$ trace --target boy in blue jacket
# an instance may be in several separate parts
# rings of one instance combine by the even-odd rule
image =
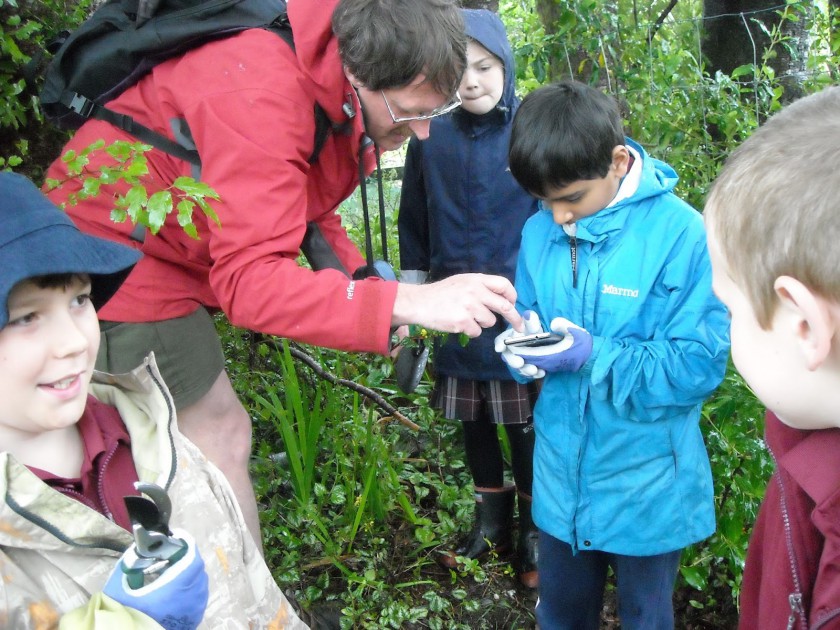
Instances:
[[[509,159],[512,173],[524,188],[540,199],[542,208],[524,227],[516,277],[517,305],[528,321],[527,332],[549,330],[562,338],[545,346],[507,345],[523,335],[510,329],[497,337],[496,347],[518,381],[546,377],[535,411],[534,519],[539,531],[539,600],[536,617],[542,629],[598,629],[607,570],[611,566],[617,579],[618,609],[623,628],[674,628],[672,594],[682,548],[708,537],[715,529],[711,472],[699,425],[702,404],[724,377],[729,349],[727,312],[712,293],[710,265],[701,215],[671,192],[678,179],[672,167],[647,155],[640,145],[625,137],[616,101],[594,88],[575,82],[561,82],[538,89],[524,99],[513,123]]]
[[[462,10],[468,38],[467,67],[459,88],[463,106],[448,116],[432,119],[430,136],[422,142],[415,138],[409,142],[398,222],[403,282],[436,281],[463,272],[492,273],[513,280],[522,226],[537,211],[537,200],[523,190],[508,170],[507,153],[512,120],[520,99],[515,96],[513,56],[502,21],[495,13],[485,10]],[[536,531],[530,518],[533,450],[532,399],[536,389],[515,382],[494,351],[494,338],[505,329],[503,320],[463,347],[453,334],[435,352],[436,384],[431,401],[450,419],[462,420],[467,463],[473,478],[476,502],[476,522],[469,535],[439,557],[443,565],[455,568],[458,556],[474,558],[485,554],[493,544],[500,553],[511,548],[511,520],[516,490],[518,495],[519,524],[518,567],[520,580],[528,587],[536,587]],[[514,486],[503,481],[505,468],[497,432],[498,423],[505,426],[511,449]]]

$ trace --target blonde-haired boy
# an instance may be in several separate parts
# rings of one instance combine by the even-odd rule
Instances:
[[[741,628],[840,628],[840,443],[840,273],[836,247],[840,237],[840,88],[835,87],[796,101],[771,118],[730,156],[712,188],[704,210],[715,292],[728,308],[731,318],[731,348],[734,364],[767,408],[766,441],[778,465],[760,510],[750,542],[741,592]]]

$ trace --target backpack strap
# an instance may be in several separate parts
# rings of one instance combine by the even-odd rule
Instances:
[[[135,137],[141,141],[189,163],[200,167],[201,162],[197,151],[188,149],[165,136],[138,122],[131,116],[119,113],[76,93],[64,93],[60,101],[69,109],[87,119],[92,118],[107,122]]]
[[[200,156],[196,150],[187,148],[165,136],[140,123],[129,115],[121,114],[82,95],[75,92],[63,92],[59,100],[63,105],[84,119],[94,118],[111,124],[143,142],[196,166],[201,166]],[[316,102],[314,107],[315,131],[313,150],[308,159],[309,164],[315,163],[328,137],[332,131],[332,124],[323,108]],[[293,36],[288,18],[285,13],[264,28],[278,35],[294,50]]]

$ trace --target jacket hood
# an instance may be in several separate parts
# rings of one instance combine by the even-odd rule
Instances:
[[[339,0],[322,0],[316,4],[299,0],[289,0],[287,10],[293,33],[295,54],[298,59],[301,72],[310,80],[313,95],[332,121],[344,122],[348,117],[342,110],[342,106],[349,97],[352,103],[355,96],[345,75],[338,51],[338,42],[332,31],[331,18]]]
[[[502,96],[495,108],[508,112],[512,110],[516,101],[515,90],[515,65],[512,51],[504,25],[497,14],[488,10],[480,9],[462,9],[465,25],[466,34],[501,60],[504,65],[504,87]]]
[[[644,199],[652,198],[672,192],[679,179],[673,168],[668,164],[648,155],[640,144],[627,137],[625,141],[637,160],[641,160],[641,175],[636,190],[626,198],[590,216],[576,222],[576,237],[587,241],[598,242],[623,228],[628,217],[624,211],[628,204],[635,204]],[[557,240],[566,238],[562,227],[553,223],[553,238]],[[542,210],[550,216],[550,211]]]

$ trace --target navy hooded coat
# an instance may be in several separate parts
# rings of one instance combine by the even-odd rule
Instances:
[[[467,35],[504,62],[505,81],[502,97],[494,109],[484,115],[475,115],[462,108],[432,121],[429,139],[423,141],[413,138],[408,147],[398,223],[402,275],[415,271],[427,272],[430,282],[463,272],[477,272],[501,275],[514,280],[522,227],[528,218],[538,210],[537,200],[523,190],[510,173],[507,156],[512,120],[519,103],[514,87],[514,61],[504,26],[496,14],[486,10],[463,10]],[[494,337],[506,329],[506,323],[500,321],[462,347],[456,335],[450,335],[434,355],[437,374],[476,380],[511,379],[511,375],[493,347]]]

